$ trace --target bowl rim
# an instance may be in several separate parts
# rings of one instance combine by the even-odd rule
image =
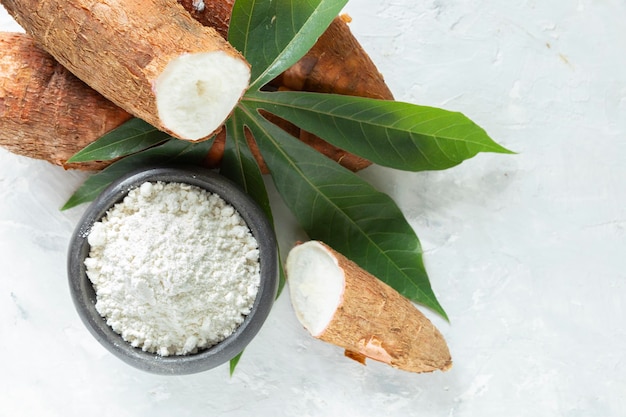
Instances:
[[[218,366],[234,358],[248,345],[260,330],[270,312],[277,294],[279,267],[277,240],[271,223],[261,207],[233,181],[207,168],[170,166],[150,166],[124,174],[105,188],[88,207],[77,224],[70,241],[67,259],[67,271],[71,297],[80,318],[89,331],[107,350],[126,363],[134,367],[151,373],[169,375],[181,375],[202,372]],[[101,219],[111,207],[119,202],[133,189],[148,181],[178,182],[197,186],[218,195],[236,209],[250,229],[258,244],[260,265],[260,282],[258,292],[250,312],[232,334],[217,344],[194,354],[163,356],[134,347],[111,328],[95,309],[96,295],[91,282],[87,276],[84,261],[89,252],[88,236],[93,224]]]

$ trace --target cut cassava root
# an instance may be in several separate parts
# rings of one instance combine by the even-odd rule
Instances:
[[[323,243],[316,241],[310,241],[296,246],[289,252],[286,263],[287,280],[291,299],[296,315],[301,323],[314,337],[345,349],[348,357],[364,362],[368,358],[385,363],[402,370],[419,373],[440,370],[445,371],[451,368],[452,362],[449,350],[443,337],[436,327],[407,299],[387,285]]]
[[[18,23],[61,64],[94,89],[121,108],[161,130],[181,139],[196,141],[208,138],[220,128],[247,88],[250,75],[250,67],[243,57],[213,29],[200,24],[174,0],[149,0],[138,2],[79,0],[2,0],[2,4]]]

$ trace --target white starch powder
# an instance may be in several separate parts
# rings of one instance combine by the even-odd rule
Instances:
[[[96,309],[107,320],[107,324],[133,346],[165,356],[193,353],[216,344],[230,335],[249,313],[256,297],[260,280],[260,270],[258,244],[238,212],[220,197],[196,186],[180,183],[146,182],[128,193],[124,200],[112,207],[100,221],[95,223],[88,237],[91,250],[85,262],[87,274],[95,289],[97,298]]]

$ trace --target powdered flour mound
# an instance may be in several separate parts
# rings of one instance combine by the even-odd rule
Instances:
[[[220,342],[232,333],[250,311],[256,297],[260,281],[259,251],[257,242],[238,212],[221,198],[198,187],[180,183],[146,182],[128,193],[124,200],[111,208],[101,221],[95,223],[88,237],[91,250],[85,262],[87,274],[95,289],[97,298],[96,309],[113,329],[134,346],[165,356],[192,353]]]

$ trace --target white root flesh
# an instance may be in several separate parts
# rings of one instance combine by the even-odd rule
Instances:
[[[163,123],[175,136],[194,141],[205,138],[222,125],[238,102],[249,81],[250,73],[249,66],[243,61],[221,51],[181,55],[169,62],[156,81],[155,91],[158,114]]]
[[[342,300],[345,284],[343,270],[339,267],[337,259],[330,255],[326,248],[313,242],[296,246],[289,254],[286,267],[289,272],[289,287],[291,300],[297,317],[303,326],[315,337],[319,337],[329,324]]]

